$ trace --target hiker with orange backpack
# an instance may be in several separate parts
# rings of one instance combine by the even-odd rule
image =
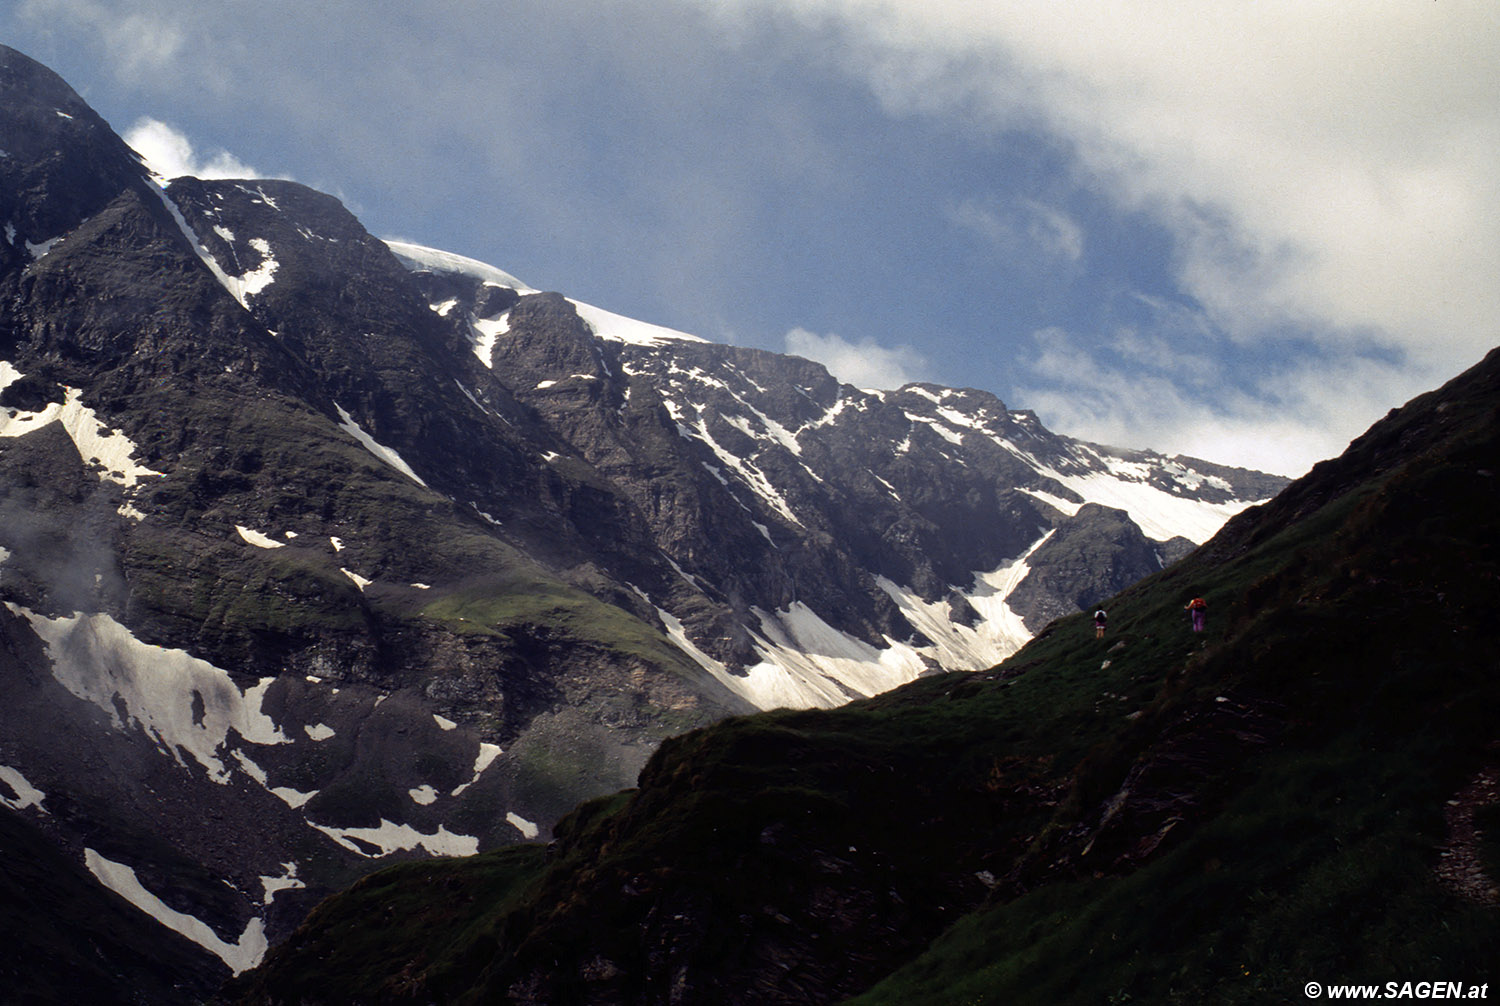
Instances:
[[[1190,617],[1193,632],[1200,633],[1204,631],[1206,626],[1206,601],[1200,597],[1194,597],[1186,607]]]

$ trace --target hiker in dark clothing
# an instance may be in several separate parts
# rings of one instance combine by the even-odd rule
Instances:
[[[1107,621],[1107,615],[1104,609],[1100,608],[1095,611],[1093,618],[1093,622],[1096,638],[1104,638]]]
[[[1192,631],[1196,633],[1204,632],[1206,625],[1206,601],[1200,597],[1194,597],[1186,607],[1191,619]]]

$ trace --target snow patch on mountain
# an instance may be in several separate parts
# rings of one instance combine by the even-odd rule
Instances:
[[[261,255],[261,262],[259,266],[237,277],[230,277],[238,290],[237,298],[243,306],[248,306],[248,298],[260,294],[273,282],[279,263],[272,255],[271,248],[268,242],[261,238],[250,239],[249,245]]]
[[[48,813],[42,805],[46,798],[46,794],[32,785],[21,772],[8,766],[0,765],[0,780],[16,795],[12,798],[0,793],[0,804],[12,810],[18,811],[35,808],[44,814]]]
[[[473,349],[479,360],[488,368],[493,369],[492,355],[494,346],[500,336],[509,332],[509,322],[510,312],[508,310],[494,319],[478,319],[471,323],[476,336]]]
[[[0,409],[0,438],[22,437],[58,421],[68,434],[85,465],[99,465],[98,477],[103,481],[110,481],[127,488],[134,488],[139,479],[164,474],[135,463],[134,456],[139,448],[123,433],[104,424],[93,410],[82,403],[80,390],[64,386],[65,397],[64,403],[49,403],[40,411],[26,412],[15,409]],[[23,375],[8,363],[0,362],[0,390]]]
[[[472,771],[472,777],[469,782],[459,785],[449,795],[458,798],[464,791],[477,782],[483,773],[503,752],[501,746],[481,741]]]
[[[507,812],[506,821],[519,830],[524,838],[529,841],[537,838],[540,832],[538,826],[534,823],[513,812]]]
[[[179,229],[198,257],[221,285],[243,307],[248,308],[248,298],[262,292],[272,281],[279,264],[272,255],[269,243],[263,239],[251,239],[250,246],[261,255],[261,262],[257,267],[239,275],[230,275],[203,244],[201,239],[179,208],[164,189],[152,186],[175,221]],[[275,209],[275,204],[258,189],[263,202]]]
[[[1126,511],[1147,536],[1160,542],[1182,535],[1198,545],[1214,535],[1230,517],[1251,505],[1251,501],[1212,502],[1176,496],[1145,481],[1128,477],[1117,472],[1093,472],[1069,475],[1041,465],[1040,472],[1083,497],[1084,501]],[[1060,506],[1064,513],[1075,514],[1082,504],[1070,504],[1071,509]]]
[[[340,428],[349,433],[373,455],[391,467],[405,475],[424,488],[428,488],[427,484],[418,476],[396,451],[379,443],[362,428],[342,407],[335,403],[335,407],[341,419]]]
[[[53,619],[8,602],[10,611],[26,618],[47,649],[55,679],[73,695],[97,706],[111,717],[115,730],[140,729],[185,768],[180,752],[187,752],[216,783],[228,785],[231,774],[218,756],[232,729],[247,743],[266,745],[291,743],[259,705],[271,678],[242,693],[225,671],[178,649],[169,649],[142,642],[107,614],[77,614]]]
[[[798,525],[802,523],[793,512],[785,499],[760,469],[751,462],[738,457],[720,444],[708,430],[706,421],[700,416],[689,425],[683,409],[674,401],[663,399],[663,404],[676,424],[680,435],[687,439],[695,439],[706,445],[723,464],[737,474],[741,482],[747,486],[772,508],[790,522]],[[730,485],[722,474],[715,472],[716,476],[726,486]]]
[[[665,341],[683,341],[701,343],[706,341],[699,337],[664,327],[626,317],[574,300],[569,299],[579,316],[597,337],[638,346],[659,346]]]
[[[340,572],[353,582],[362,593],[374,582],[344,567],[340,567]]]
[[[975,571],[972,588],[959,593],[980,617],[973,628],[952,619],[947,601],[929,602],[913,591],[901,587],[884,577],[877,577],[877,583],[899,606],[909,622],[935,644],[920,651],[948,670],[981,670],[999,664],[1033,637],[1021,618],[1008,604],[1009,597],[1031,571],[1026,559],[1055,533],[1050,531],[1028,549],[1022,557],[988,572]]]
[[[917,678],[928,666],[918,651],[908,644],[887,638],[885,648],[878,648],[829,625],[809,606],[799,601],[774,613],[752,608],[762,632],[750,632],[763,662],[747,669],[748,688],[742,694],[763,709],[781,706],[800,708],[837,706],[855,698],[877,695]]]
[[[762,631],[750,633],[762,661],[736,674],[722,663],[705,652],[690,639],[681,620],[659,606],[653,605],[674,644],[725,686],[760,709],[789,708],[834,708],[854,698],[874,695],[914,679],[926,669],[926,663],[914,648],[887,638],[887,648],[877,648],[831,626],[804,603],[798,602],[773,614],[752,608]],[[636,591],[650,603],[650,599],[636,587]]]
[[[243,540],[249,544],[264,549],[275,549],[285,547],[285,543],[277,541],[262,533],[241,525],[235,525],[236,531]]]
[[[750,633],[761,662],[735,674],[692,642],[680,620],[661,607],[653,605],[674,644],[724,685],[760,709],[834,707],[855,698],[873,696],[905,683],[934,667],[955,671],[987,669],[1004,660],[1033,637],[1018,614],[1007,605],[1008,598],[1031,571],[1026,559],[1056,532],[1048,531],[1020,557],[989,571],[975,571],[970,588],[957,591],[979,616],[972,627],[953,620],[947,600],[932,602],[882,576],[875,581],[900,608],[910,623],[933,643],[921,648],[886,637],[884,648],[874,646],[833,627],[803,601],[774,612],[752,609],[760,630]]]
[[[242,750],[236,749],[231,754],[247,775],[270,793],[276,796],[293,809],[300,808],[317,795],[317,791],[304,792],[288,787],[274,787],[270,783],[268,774]]]
[[[298,864],[294,861],[281,864],[284,872],[279,876],[260,876],[263,887],[263,905],[270,905],[279,892],[285,890],[306,888],[306,883],[297,878]]]
[[[457,254],[399,240],[382,239],[402,265],[410,271],[416,272],[423,271],[464,275],[485,282],[512,289],[522,294],[532,294],[540,292],[508,273],[481,261]]]
[[[424,834],[409,825],[393,823],[383,817],[379,826],[371,828],[340,828],[308,822],[341,846],[365,858],[383,857],[398,852],[414,850],[420,848],[435,856],[470,856],[478,853],[478,838],[451,833],[441,824],[433,834]],[[372,853],[368,847],[380,850]]]
[[[85,848],[85,865],[100,883],[158,922],[214,954],[236,975],[259,964],[268,948],[263,920],[257,917],[250,919],[238,941],[232,945],[221,938],[205,923],[193,916],[174,910],[141,884],[133,869],[128,866],[109,860],[90,848]]]
[[[64,237],[58,236],[39,243],[34,243],[28,240],[24,242],[26,249],[34,261],[39,261],[47,255],[56,245],[62,241]]]

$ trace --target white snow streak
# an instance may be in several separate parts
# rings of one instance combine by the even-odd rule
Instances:
[[[887,648],[879,649],[832,628],[803,603],[799,602],[772,615],[756,610],[763,633],[751,633],[763,661],[737,675],[697,647],[688,636],[680,620],[659,606],[655,608],[675,645],[728,688],[760,709],[831,707],[841,705],[853,697],[875,695],[913,679],[926,667],[919,654],[910,646],[887,639]]]
[[[61,237],[54,237],[38,244],[34,244],[28,240],[24,242],[26,250],[30,253],[34,261],[38,261],[47,255],[52,249],[56,245],[64,239]]]
[[[1215,503],[1178,497],[1146,482],[1127,480],[1115,475],[1098,472],[1081,475],[1065,475],[1043,467],[1042,473],[1077,493],[1086,501],[1124,510],[1149,538],[1164,542],[1180,535],[1199,545],[1216,533],[1230,517],[1251,505],[1250,501]]]
[[[478,359],[488,368],[493,369],[492,355],[494,345],[500,336],[508,333],[510,312],[508,311],[493,319],[478,319],[471,324],[476,337],[473,349]]]
[[[685,341],[702,343],[706,341],[696,336],[623,316],[577,301],[569,299],[579,316],[598,338],[640,346],[659,346],[664,341]]]
[[[277,797],[293,809],[300,808],[317,795],[317,791],[307,792],[298,791],[290,787],[274,787],[270,785],[268,774],[243,751],[235,748],[231,753],[246,774],[273,795]]]
[[[380,444],[357,424],[348,412],[336,403],[334,404],[341,420],[340,427],[354,437],[373,455],[391,467],[405,475],[424,488],[428,488],[427,484],[408,466],[396,451]]]
[[[500,746],[481,741],[473,768],[473,774],[470,781],[459,786],[452,791],[450,795],[455,797],[459,796],[468,788],[478,781],[481,775],[497,757],[503,753]]]
[[[296,862],[288,862],[281,864],[285,873],[278,877],[264,875],[260,877],[263,887],[263,905],[270,905],[278,892],[284,890],[305,888],[306,884],[297,877],[298,866]]]
[[[230,276],[211,253],[204,247],[198,235],[187,221],[179,208],[164,189],[152,186],[157,193],[177,224],[181,232],[199,258],[224,288],[243,307],[248,308],[248,298],[261,292],[271,283],[279,264],[272,256],[269,244],[263,239],[253,239],[249,244],[262,255],[261,264],[255,269],[238,276]],[[274,208],[274,203],[261,192],[262,199]]]
[[[454,834],[441,825],[433,835],[424,835],[410,825],[396,824],[382,818],[379,826],[374,828],[340,828],[309,823],[341,846],[366,858],[375,858],[373,854],[364,849],[352,839],[372,845],[380,849],[379,856],[421,848],[435,856],[471,856],[478,852],[478,838]]]
[[[340,567],[340,571],[353,582],[363,594],[364,590],[374,582],[344,567]]]
[[[263,921],[259,917],[251,918],[237,943],[231,944],[223,940],[205,923],[195,917],[174,910],[141,885],[133,869],[107,859],[92,849],[85,849],[85,864],[99,882],[163,925],[173,930],[217,956],[237,975],[259,964],[268,947]]]
[[[1027,559],[1055,532],[1049,531],[1029,548],[1022,557],[988,572],[975,571],[973,589],[961,593],[980,618],[972,628],[951,620],[947,600],[931,602],[883,577],[877,578],[877,583],[897,604],[912,625],[930,639],[934,645],[921,651],[949,670],[981,670],[997,665],[1030,640],[1032,634],[1008,604],[1008,598],[1030,571]]]
[[[401,263],[410,271],[424,271],[456,273],[515,290],[523,294],[532,294],[538,292],[513,276],[495,267],[471,258],[411,243],[386,239],[385,243]]]

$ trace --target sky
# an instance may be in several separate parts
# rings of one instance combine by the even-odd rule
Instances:
[[[457,252],[604,309],[718,341],[810,357],[857,387],[892,388],[913,380],[988,390],[1061,434],[1294,475],[1340,450],[1387,410],[1463,371],[1500,342],[1500,5],[1491,0],[1204,0],[1119,0],[1062,4],[1046,0],[365,0],[12,0],[0,14],[0,40],[52,67],[165,175],[288,177],[340,197],[373,234]]]

